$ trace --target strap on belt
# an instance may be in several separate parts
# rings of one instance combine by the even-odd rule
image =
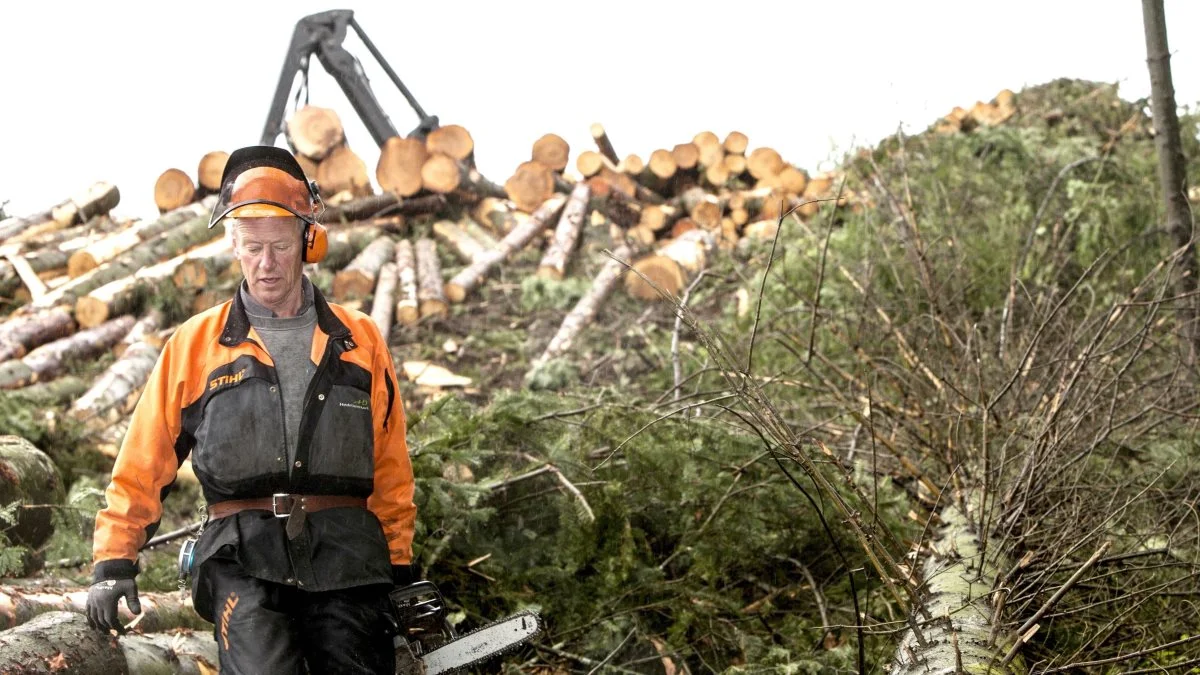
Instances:
[[[319,511],[330,508],[347,507],[367,508],[367,502],[365,498],[333,495],[302,495],[278,493],[269,497],[222,501],[209,506],[207,510],[209,518],[213,520],[227,517],[245,510],[263,510],[272,512],[275,517],[289,519],[285,528],[289,539],[294,539],[303,529],[307,513]]]

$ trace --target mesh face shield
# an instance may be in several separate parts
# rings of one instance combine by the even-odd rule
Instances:
[[[237,150],[229,158],[223,175],[219,197],[210,219],[209,229],[226,217],[244,218],[289,216],[297,217],[307,223],[315,223],[318,215],[317,208],[320,200],[314,183],[307,180],[299,164],[288,151],[270,146],[253,146]]]

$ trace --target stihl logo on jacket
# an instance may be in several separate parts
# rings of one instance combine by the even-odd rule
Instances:
[[[244,377],[246,373],[245,368],[232,375],[224,375],[213,378],[210,382],[208,387],[209,391],[215,390],[219,387],[240,382]]]

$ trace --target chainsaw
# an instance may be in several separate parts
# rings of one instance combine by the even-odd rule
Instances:
[[[540,617],[533,611],[525,610],[488,624],[462,635],[457,635],[447,618],[446,605],[436,585],[428,581],[421,581],[394,589],[389,595],[398,625],[398,631],[393,640],[396,656],[396,675],[435,675],[472,667],[516,648],[540,634],[542,627]]]

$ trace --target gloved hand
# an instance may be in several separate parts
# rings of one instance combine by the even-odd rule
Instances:
[[[124,634],[124,628],[118,619],[118,602],[123,596],[129,609],[133,614],[139,614],[141,610],[135,579],[128,579],[110,579],[93,584],[89,590],[86,607],[86,612],[89,625],[102,631],[116,630],[119,634]]]

